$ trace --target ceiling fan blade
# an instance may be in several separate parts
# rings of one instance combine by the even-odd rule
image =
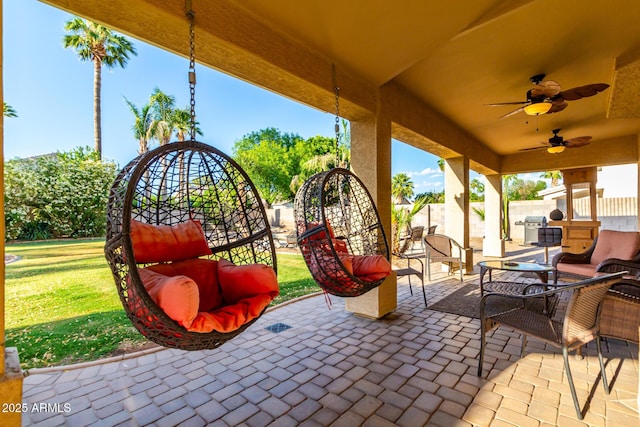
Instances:
[[[547,146],[534,147],[521,149],[518,151],[531,151],[544,149],[548,148],[548,144],[546,144]]]
[[[561,89],[560,85],[555,81],[551,80],[547,80],[540,83],[534,86],[531,90],[531,96],[536,97],[543,96],[547,98],[550,98],[560,93]]]
[[[544,149],[548,148],[550,145],[549,143],[545,141],[546,142],[540,142],[540,146],[521,149],[518,151],[530,151]]]
[[[524,107],[521,107],[508,113],[500,117],[500,119],[506,118],[512,116],[521,112],[524,111]]]
[[[604,83],[597,83],[569,89],[558,94],[563,99],[569,101],[577,100],[586,97],[594,96],[598,93],[603,91],[609,87],[609,85]]]
[[[582,136],[580,137],[572,138],[568,140],[565,141],[565,146],[568,148],[577,148],[585,146],[589,144],[590,143],[589,141],[593,138],[590,136]]]
[[[518,101],[514,102],[506,102],[500,103],[484,104],[484,106],[495,106],[514,105],[522,105],[527,104],[531,101]]]
[[[553,101],[552,102],[552,106],[549,111],[548,110],[546,114],[550,114],[562,111],[563,110],[568,106],[568,103],[562,99],[558,99]]]

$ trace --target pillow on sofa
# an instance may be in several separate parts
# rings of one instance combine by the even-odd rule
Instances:
[[[134,256],[137,263],[151,263],[183,260],[211,254],[200,222],[196,220],[188,220],[173,226],[163,225],[154,225],[140,222],[132,219],[130,235],[132,243]]]
[[[218,279],[218,272],[217,261],[206,259],[194,258],[171,263],[151,265],[146,269],[168,276],[176,276],[180,275],[187,276],[195,282],[199,291],[199,312],[207,312],[218,308],[223,305],[222,295]]]
[[[198,314],[199,298],[198,287],[194,281],[188,277],[180,275],[171,277],[158,273],[146,268],[143,268],[138,271],[145,288],[152,299],[169,317],[184,327],[188,329]]]
[[[236,265],[225,259],[221,258],[218,262],[218,276],[223,298],[226,304],[234,304],[242,299],[262,294],[270,295],[272,301],[279,294],[279,290],[276,273],[272,267],[262,264]]]

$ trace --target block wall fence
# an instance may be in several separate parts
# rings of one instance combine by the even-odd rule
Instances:
[[[638,231],[637,208],[637,200],[634,196],[625,198],[597,198],[597,206],[598,218],[601,222],[601,230]],[[543,216],[550,220],[549,213],[556,208],[566,212],[566,200],[534,200],[530,201],[510,201],[509,206],[509,216],[511,228],[511,237],[514,242],[524,242],[524,226],[515,224],[523,222],[527,216]],[[436,233],[447,234],[447,227],[444,214],[444,204],[431,204],[424,208],[413,220],[412,225],[438,225]],[[273,226],[294,232],[293,207],[285,205],[277,205],[267,211]],[[473,207],[482,210],[485,202],[470,203],[470,238],[482,238],[484,234],[484,223],[480,216],[474,212]],[[588,199],[574,200],[574,218],[587,217],[589,210]]]

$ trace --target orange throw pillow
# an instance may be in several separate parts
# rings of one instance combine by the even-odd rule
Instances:
[[[176,276],[181,275],[189,277],[197,284],[200,298],[198,312],[207,312],[218,308],[223,305],[222,295],[218,280],[218,274],[217,261],[213,260],[195,258],[171,263],[153,265],[146,268],[166,276]]]
[[[132,219],[130,236],[133,248],[134,256],[137,263],[152,263],[183,260],[211,254],[200,222],[196,220],[189,220],[173,226],[163,225],[154,225],[140,222]]]
[[[199,298],[199,294],[198,287],[194,281],[188,277],[184,276],[177,276],[169,277],[145,268],[139,269],[139,274],[145,288],[152,299],[169,317],[184,327],[188,329],[198,314]]]
[[[221,258],[218,262],[218,277],[222,292],[223,298],[226,304],[234,304],[242,299],[262,294],[270,295],[272,300],[278,295],[279,290],[276,273],[272,267],[262,264],[241,265],[237,266],[225,259]]]
[[[391,265],[385,257],[381,255],[355,255],[352,260],[353,270],[353,274],[358,277],[369,276],[375,276],[379,278],[385,277],[391,273],[392,269]]]

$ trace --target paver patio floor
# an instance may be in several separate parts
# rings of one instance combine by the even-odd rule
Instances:
[[[609,380],[613,381],[611,395],[604,395],[594,344],[587,346],[582,360],[570,357],[581,406],[589,402],[584,421],[577,420],[563,368],[561,352],[530,339],[525,358],[519,358],[520,335],[503,327],[490,334],[486,362],[494,367],[480,379],[476,375],[479,346],[479,320],[426,309],[420,291],[410,295],[407,277],[398,282],[398,309],[381,320],[372,320],[345,312],[342,299],[333,297],[330,310],[321,294],[272,309],[240,336],[215,350],[192,352],[164,349],[132,358],[81,367],[32,372],[24,381],[23,402],[46,410],[23,413],[23,425],[34,426],[120,426],[152,425],[219,426],[448,426],[638,426],[638,346],[615,340],[602,342]],[[426,285],[429,305],[462,286],[459,281],[439,272],[437,280]],[[541,259],[542,249],[523,251],[515,257],[520,260]],[[276,333],[264,328],[280,323],[291,327]],[[502,275],[499,280],[521,280],[518,274]],[[465,276],[465,283],[478,281],[478,273]]]

